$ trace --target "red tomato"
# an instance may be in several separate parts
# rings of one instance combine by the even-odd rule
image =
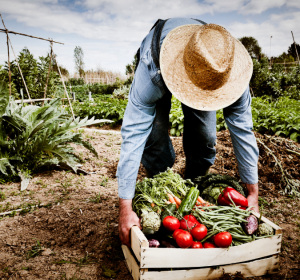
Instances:
[[[173,232],[173,237],[176,242],[176,237],[180,232],[184,232],[186,231],[182,229],[178,229]]]
[[[216,248],[216,247],[213,243],[207,242],[206,241],[203,245],[204,248]]]
[[[202,243],[197,241],[193,241],[191,248],[197,249],[200,248],[198,249],[202,248],[203,248],[203,247]]]
[[[189,230],[189,231],[194,227],[199,224],[200,224],[197,220],[193,215],[187,215],[185,216],[184,216],[182,220],[180,222],[180,228],[185,230]]]
[[[205,238],[207,234],[207,230],[206,226],[202,224],[199,224],[197,225],[190,231],[194,239],[195,239],[199,241],[200,241],[204,238]]]
[[[191,234],[187,231],[183,231],[185,230],[178,232],[176,235],[175,240],[177,244],[180,248],[187,248],[191,247],[193,243],[193,239]]]
[[[168,230],[173,232],[174,231],[177,229],[179,229],[180,225],[180,224],[179,220],[175,217],[171,216],[168,216],[163,219],[163,226]]]
[[[213,239],[216,246],[223,248],[226,248],[230,246],[232,242],[232,237],[230,233],[228,232],[221,232],[217,234],[216,234]]]

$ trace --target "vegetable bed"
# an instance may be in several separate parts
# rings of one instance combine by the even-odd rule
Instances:
[[[150,248],[148,240],[141,230],[135,225],[131,230],[131,249],[122,244],[122,248],[128,268],[134,280],[139,279],[179,279],[214,279],[219,277],[226,273],[234,274],[240,272],[244,277],[259,276],[276,272],[279,262],[279,254],[281,246],[282,233],[282,229],[264,217],[262,217],[263,222],[269,224],[275,230],[275,235],[265,238],[240,245],[227,248],[193,249],[171,248]]]

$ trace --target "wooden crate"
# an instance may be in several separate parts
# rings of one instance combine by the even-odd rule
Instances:
[[[122,249],[124,254],[127,266],[134,280],[148,280],[153,279],[157,280],[168,279],[176,280],[187,279],[191,280],[206,279],[215,279],[226,273],[234,274],[240,272],[245,277],[259,276],[274,273],[278,268],[282,236],[282,229],[263,216],[262,221],[271,225],[275,231],[275,235],[271,237],[261,239],[241,245],[228,248],[196,249],[166,248],[149,248],[149,243],[147,239],[140,229],[135,225],[131,230],[131,249],[122,244]]]

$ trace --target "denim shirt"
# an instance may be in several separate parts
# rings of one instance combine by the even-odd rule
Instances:
[[[140,48],[140,62],[135,75],[130,91],[121,129],[122,137],[122,142],[119,162],[117,172],[119,197],[123,199],[133,199],[135,192],[135,187],[138,171],[146,142],[152,128],[153,121],[155,117],[155,104],[164,95],[166,88],[159,69],[157,69],[153,61],[150,48],[154,30],[151,30],[148,35],[144,38]],[[258,173],[257,168],[258,154],[258,150],[255,137],[252,131],[251,96],[248,88],[243,95],[239,106],[229,106],[223,110],[226,123],[229,129],[235,153],[238,163],[239,172],[242,182],[253,184],[258,182]],[[161,35],[160,45],[170,30],[179,26],[187,24],[199,24],[199,22],[192,19],[184,18],[172,18],[166,22]]]

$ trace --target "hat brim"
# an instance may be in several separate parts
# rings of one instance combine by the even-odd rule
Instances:
[[[205,111],[214,111],[228,106],[235,102],[243,93],[249,84],[252,74],[253,67],[252,60],[246,49],[240,41],[234,38],[235,48],[233,64],[229,77],[226,83],[218,89],[212,90],[205,90],[194,84],[189,78],[186,72],[183,60],[184,49],[193,34],[203,26],[195,23],[178,27],[169,32],[163,42],[160,53],[160,68],[162,76],[166,85],[170,91],[179,101],[192,108]]]

